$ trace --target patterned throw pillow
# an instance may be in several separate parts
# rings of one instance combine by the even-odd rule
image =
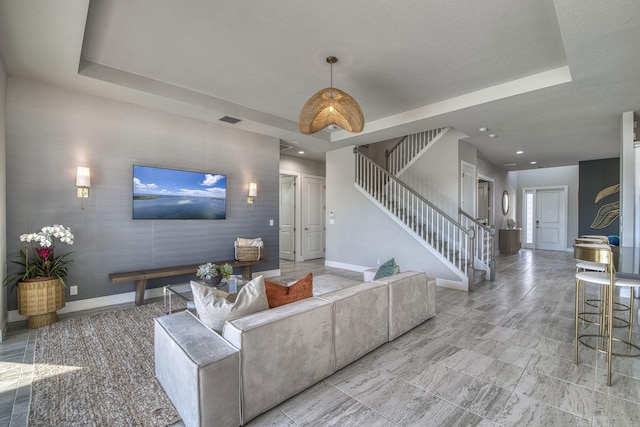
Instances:
[[[226,320],[232,320],[250,314],[264,310],[269,308],[263,276],[258,276],[244,286],[238,293],[233,301],[229,298],[229,294],[223,291],[217,290],[194,281],[191,281],[191,287],[198,316],[205,325],[218,332],[221,332]]]
[[[288,286],[280,284],[276,282],[265,280],[265,285],[267,297],[269,303],[269,307],[272,308],[287,304],[313,296],[312,273],[308,273],[304,277]]]
[[[399,267],[396,263],[394,258],[391,259],[382,264],[377,270],[373,280],[375,280],[393,275],[399,272]]]

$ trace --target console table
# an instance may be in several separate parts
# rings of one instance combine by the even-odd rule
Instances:
[[[522,231],[519,227],[518,229],[499,229],[499,252],[502,254],[509,255],[518,253],[521,248],[522,238]]]
[[[198,264],[150,269],[108,274],[112,283],[119,283],[135,281],[136,285],[136,291],[135,302],[138,307],[144,304],[144,296],[146,285],[148,279],[160,278],[190,274],[195,274],[198,268],[202,263]],[[243,279],[252,280],[252,266],[258,264],[267,262],[266,258],[254,261],[239,261],[235,260],[223,261],[215,261],[212,263],[220,265],[227,263],[234,268],[240,268]]]

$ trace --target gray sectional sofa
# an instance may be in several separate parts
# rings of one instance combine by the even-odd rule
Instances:
[[[187,426],[239,426],[316,383],[383,344],[396,338],[435,315],[435,279],[427,277],[424,272],[406,272],[376,281],[354,284],[345,288],[318,295],[315,290],[313,297],[226,322],[221,335],[208,328],[188,311],[157,318],[155,322],[155,374]]]

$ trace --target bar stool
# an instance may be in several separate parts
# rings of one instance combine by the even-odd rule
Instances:
[[[613,253],[608,245],[601,243],[574,243],[574,257],[578,264],[583,262],[603,267],[597,271],[591,270],[577,269],[575,276],[576,283],[575,294],[575,364],[579,362],[579,345],[581,344],[598,351],[603,351],[605,347],[605,328],[613,322],[608,322],[606,309],[612,283],[614,279],[613,264]],[[584,301],[585,290],[581,291],[581,287],[586,286],[586,283],[598,284],[600,288],[600,299],[594,300],[600,303],[592,306],[599,308],[597,312],[584,312],[584,302],[582,313],[580,309],[580,300]],[[581,320],[599,327],[598,334],[580,334],[579,326]],[[588,342],[589,338],[597,338],[600,343],[593,345]]]
[[[611,386],[612,366],[612,357],[640,357],[640,347],[631,342],[633,319],[633,299],[636,287],[640,287],[640,280],[621,277],[616,279],[613,253],[609,245],[599,244],[574,244],[574,256],[577,260],[594,262],[606,265],[606,272],[592,271],[582,271],[576,273],[575,330],[575,363],[578,364],[579,354],[579,345],[581,344],[600,352],[607,353],[607,384]],[[580,285],[585,282],[595,283],[601,286],[601,304],[598,312],[599,318],[597,322],[590,322],[581,316],[594,313],[579,313]],[[628,321],[614,317],[614,287],[626,287],[631,289],[630,316]],[[614,320],[624,321],[629,329],[627,341],[613,336]],[[598,334],[580,334],[579,327],[580,320],[595,324],[600,328]],[[627,352],[613,352],[614,341],[627,345]],[[588,338],[595,338],[599,344],[592,345],[587,342]]]
[[[599,263],[581,260],[577,260],[576,265],[576,273],[582,271],[587,271],[606,272],[606,265]],[[606,236],[590,235],[584,235],[579,238],[574,239],[574,244],[600,244],[607,245],[610,247],[608,238]],[[583,289],[582,308],[584,312],[584,304],[594,307],[598,307],[601,301],[598,299],[590,299],[586,298],[586,289]],[[614,311],[623,312],[632,311],[630,307],[624,304],[618,302],[614,302]],[[622,327],[627,326],[625,321],[625,325],[619,326]],[[614,254],[614,262],[615,260],[615,252]]]

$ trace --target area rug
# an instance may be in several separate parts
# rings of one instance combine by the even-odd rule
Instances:
[[[35,349],[34,374],[28,426],[166,426],[176,423],[180,418],[161,386],[155,378],[153,336],[154,318],[165,315],[167,308],[160,302],[132,308],[63,320],[55,324],[38,329]]]

